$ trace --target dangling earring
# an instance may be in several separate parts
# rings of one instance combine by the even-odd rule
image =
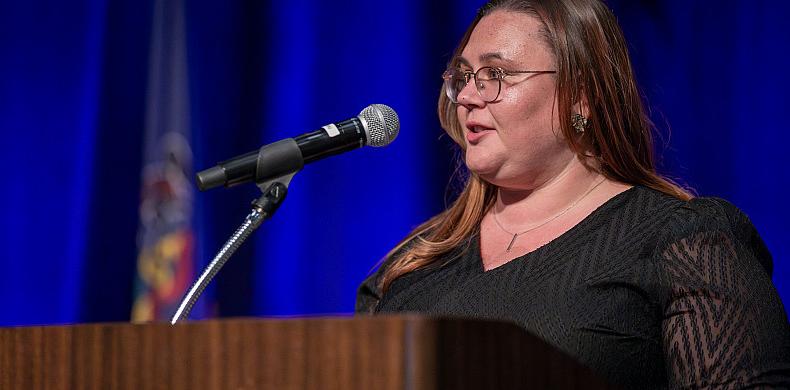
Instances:
[[[572,126],[576,131],[578,133],[583,133],[589,124],[589,120],[585,117],[578,113],[572,114],[571,122]]]

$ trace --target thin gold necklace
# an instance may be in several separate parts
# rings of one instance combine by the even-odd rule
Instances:
[[[499,213],[493,213],[493,217],[496,224],[501,230],[508,234],[513,236],[505,252],[510,252],[516,240],[519,236],[539,228],[549,223],[563,215],[572,209],[594,190],[604,182],[606,178],[602,178],[600,181],[589,189],[579,198],[564,210],[545,221],[537,225],[523,231],[517,233],[513,233],[504,228],[498,219],[497,214]]]

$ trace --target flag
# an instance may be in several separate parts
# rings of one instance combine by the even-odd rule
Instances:
[[[192,228],[193,190],[189,179],[192,175],[192,154],[190,143],[189,99],[186,33],[182,0],[156,0],[152,24],[146,116],[146,122],[140,210],[140,222],[137,239],[138,245],[137,272],[131,321],[150,321],[167,320],[174,314],[180,300],[194,278],[194,233]]]

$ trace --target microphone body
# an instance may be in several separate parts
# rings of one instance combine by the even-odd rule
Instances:
[[[399,120],[393,109],[383,105],[377,104],[366,107],[358,117],[327,125],[318,130],[304,134],[294,138],[289,138],[264,146],[257,151],[248,153],[220,163],[197,174],[197,183],[200,191],[220,186],[231,186],[252,181],[259,182],[296,172],[308,163],[365,146],[386,146],[397,136],[399,129]]]
[[[301,135],[294,139],[301,152],[305,164],[313,162],[327,157],[345,152],[365,146],[366,140],[363,121],[356,117],[338,123],[325,126],[322,129]]]

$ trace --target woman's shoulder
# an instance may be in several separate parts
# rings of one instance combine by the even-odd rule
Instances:
[[[649,188],[641,186],[637,186],[632,189],[633,193],[629,200],[630,207],[641,209],[642,212],[659,218],[665,217],[671,228],[681,229],[707,226],[713,228],[732,228],[738,230],[749,228],[754,228],[747,215],[735,205],[729,201],[718,197],[694,197],[688,200],[684,200],[668,194]]]
[[[739,208],[729,201],[722,198],[714,197],[695,197],[687,201],[681,201],[681,205],[674,210],[674,219],[682,226],[684,225],[699,228],[710,228],[731,229],[735,231],[748,230],[753,230],[754,227],[747,215]]]
[[[380,284],[384,273],[393,262],[412,248],[416,241],[420,239],[420,236],[409,236],[404,239],[390,254],[382,259],[373,267],[364,281],[358,286],[355,308],[355,312],[360,314],[373,312],[376,306],[381,299],[383,294],[380,288]]]
[[[677,248],[680,242],[686,246],[705,243],[732,244],[752,253],[766,271],[772,272],[772,260],[769,252],[753,223],[743,211],[731,202],[722,198],[701,196],[686,200],[643,186],[636,186],[611,199],[603,214],[615,223],[633,224],[632,233],[648,236],[653,248],[659,252],[669,247]]]
[[[384,272],[394,259],[413,245],[414,237],[405,239],[400,248],[390,255],[378,261],[364,281],[358,286],[355,308],[355,312],[359,314],[372,313],[382,297],[382,292],[379,285]]]
[[[768,273],[772,273],[772,258],[758,231],[745,212],[730,201],[717,197],[694,197],[689,200],[683,200],[652,189],[641,187],[640,189],[646,199],[652,199],[651,204],[662,206],[649,212],[663,220],[657,224],[660,231],[656,232],[657,250],[664,250],[671,248],[684,248],[694,254],[696,246],[726,246],[731,250],[750,252],[750,257],[755,258]]]

